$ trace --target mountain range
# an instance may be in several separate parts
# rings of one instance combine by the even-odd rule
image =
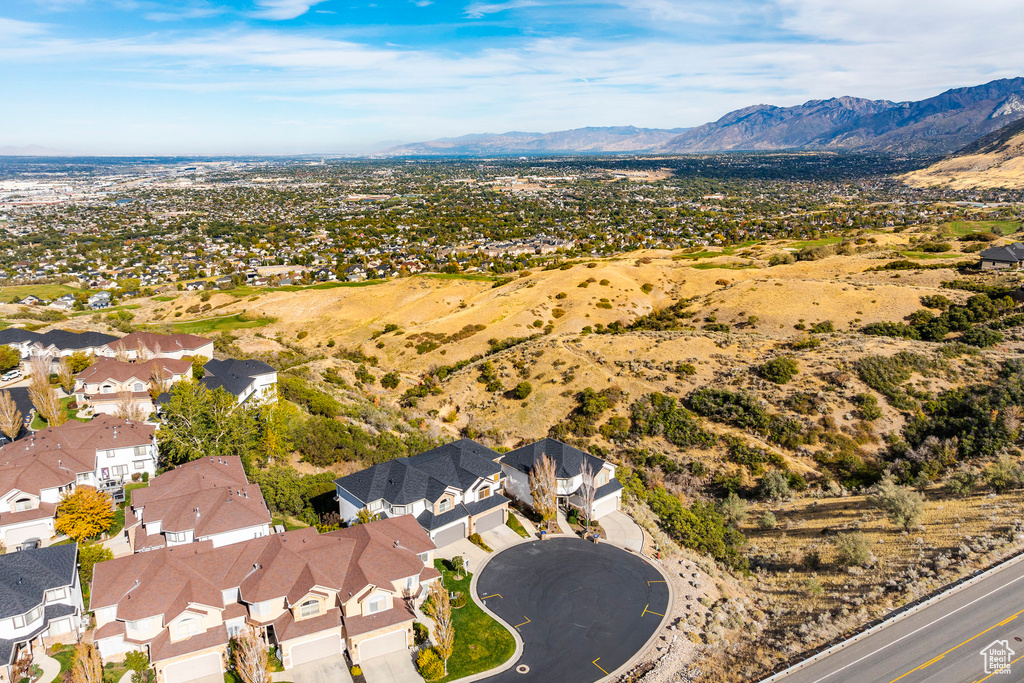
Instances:
[[[806,150],[867,151],[941,155],[952,153],[977,139],[1024,117],[1024,78],[996,80],[983,85],[954,89],[920,101],[896,102],[844,96],[787,107],[759,104],[730,112],[718,120],[688,129],[653,129],[628,126],[583,128],[549,133],[510,132],[501,134],[478,134],[403,145],[386,149],[380,154],[397,156],[448,155],[552,154],[616,152],[687,153],[756,150]]]

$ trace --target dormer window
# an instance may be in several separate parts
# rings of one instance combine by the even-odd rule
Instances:
[[[406,514],[407,510],[406,511],[406,506],[392,506],[392,514],[397,516],[398,515],[402,515]]]
[[[144,385],[140,382],[136,382],[133,387],[133,391],[136,392],[141,392],[145,391],[145,389]]]
[[[189,617],[179,622],[175,627],[175,637],[179,640],[186,639],[199,634],[201,631],[201,624],[200,619],[193,617]]]
[[[314,617],[320,615],[321,611],[321,604],[319,600],[311,599],[304,602],[300,605],[300,617],[304,619]]]
[[[12,512],[18,512],[30,510],[35,507],[31,498],[20,498],[12,504]]]
[[[382,501],[378,500],[368,503],[367,509],[371,512],[376,512],[381,510],[383,506],[382,505]]]
[[[452,502],[450,498],[443,498],[439,503],[439,512],[442,513],[446,512],[450,510],[452,506]]]
[[[383,595],[377,595],[366,601],[364,608],[364,614],[371,615],[387,610],[387,597]]]

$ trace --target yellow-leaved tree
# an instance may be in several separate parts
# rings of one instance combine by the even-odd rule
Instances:
[[[103,669],[98,651],[93,645],[86,643],[80,643],[75,647],[73,663],[71,669],[71,683],[103,683]]]
[[[64,495],[56,509],[55,529],[77,542],[94,537],[109,528],[114,516],[112,501],[108,495],[88,486],[80,486],[72,493]]]

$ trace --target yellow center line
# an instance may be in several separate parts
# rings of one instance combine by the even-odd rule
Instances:
[[[598,659],[593,660],[593,664],[602,671],[605,675],[609,675],[609,673],[599,665],[596,663],[599,661],[600,657],[596,658]]]
[[[531,622],[529,618],[524,615],[524,619],[526,619],[526,621],[514,626],[514,628],[518,628]]]
[[[995,675],[1000,674],[1005,670],[1009,673],[1008,669],[1012,664],[1024,659],[1024,655],[1013,660],[1007,666],[1002,668],[997,671],[990,674],[984,678],[974,682],[975,683],[982,683],[990,678]]]
[[[946,651],[934,658],[896,678],[890,683],[894,683],[917,671],[922,670],[942,659],[951,652],[985,634],[1016,619],[1020,614],[1024,613],[1023,609],[1004,620],[962,642]]]
[[[504,598],[499,594],[495,593],[490,595],[484,596],[480,599],[488,599],[493,597]]]

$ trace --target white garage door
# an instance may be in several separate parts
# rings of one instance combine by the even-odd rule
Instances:
[[[406,631],[402,630],[363,641],[358,645],[359,657],[361,662],[372,658],[407,649],[407,636]]]
[[[223,675],[221,655],[217,653],[211,653],[199,657],[170,665],[165,668],[166,683],[186,683],[207,676],[219,676]]]
[[[493,513],[488,514],[476,520],[475,527],[477,533],[481,533],[488,531],[501,525],[505,522],[503,518],[504,512],[500,510]]]
[[[42,541],[50,538],[53,534],[53,530],[44,522],[39,523],[15,529],[9,530],[6,535],[6,544],[9,549],[18,548],[28,542],[29,547],[39,547]]]
[[[616,496],[611,496],[595,503],[594,508],[594,518],[599,519],[605,515],[618,509],[617,505],[619,498]]]
[[[460,523],[449,528],[439,532],[434,537],[434,543],[439,548],[448,545],[466,537],[466,523]]]
[[[340,654],[342,650],[341,647],[341,640],[339,635],[333,635],[321,639],[293,646],[290,651],[291,655],[291,666],[295,666],[315,660]]]

